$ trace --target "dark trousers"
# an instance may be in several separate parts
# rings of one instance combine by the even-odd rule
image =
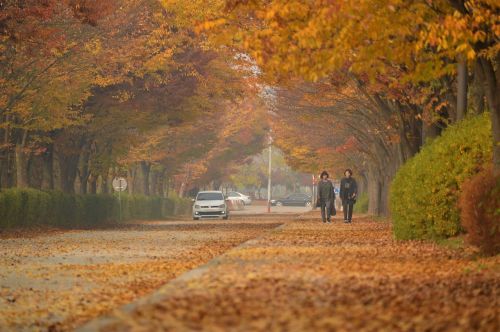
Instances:
[[[328,199],[328,201],[321,201],[320,204],[322,220],[324,221],[328,220],[329,222],[331,219],[331,203]]]
[[[352,221],[352,217],[353,211],[354,201],[350,200],[343,200],[342,202],[343,206],[344,220],[351,221]]]

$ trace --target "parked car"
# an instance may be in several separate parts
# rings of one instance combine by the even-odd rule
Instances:
[[[245,206],[242,200],[238,199],[232,200],[227,199],[226,202],[228,206],[228,210],[231,211],[240,211],[245,209]]]
[[[225,197],[221,191],[202,191],[197,194],[196,199],[193,199],[193,213],[192,211],[193,220],[197,220],[205,218],[221,218],[227,220],[229,217],[229,209],[226,203]]]
[[[306,206],[308,207],[312,205],[312,199],[311,195],[300,193],[293,193],[295,194],[291,194],[286,197],[281,199],[271,200],[271,205],[276,206]]]
[[[229,200],[235,200],[239,199],[239,200],[243,201],[244,205],[251,205],[252,201],[252,199],[247,195],[242,194],[242,193],[232,191],[234,192],[228,192],[227,196]]]

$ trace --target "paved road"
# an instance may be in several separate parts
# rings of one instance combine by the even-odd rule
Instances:
[[[302,214],[311,211],[311,207],[305,207],[283,206],[279,207],[275,206],[271,206],[271,213],[276,214]],[[256,214],[260,214],[267,213],[267,205],[251,205],[246,207],[245,205],[244,210],[238,211],[231,211],[231,215],[241,215]]]
[[[423,242],[397,242],[392,239],[391,224],[368,219],[356,220],[351,226],[342,223],[324,224],[318,221],[318,215],[310,215],[297,220],[287,219],[283,225],[227,252],[209,263],[170,282],[151,296],[133,304],[105,318],[93,321],[79,331],[493,331],[500,331],[500,257],[486,258],[471,257],[467,251],[458,251]]]

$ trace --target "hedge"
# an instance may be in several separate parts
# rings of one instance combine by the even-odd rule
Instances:
[[[176,197],[164,198],[155,196],[133,195],[121,194],[123,220],[134,219],[161,219],[169,216],[178,215],[182,215],[190,213],[192,206],[190,199],[183,199]],[[119,211],[116,212],[118,215]]]
[[[119,220],[119,203],[118,196],[105,194],[71,195],[56,191],[42,191],[34,189],[13,189],[0,190],[0,228],[25,227],[37,225],[46,225],[60,227],[89,227]],[[189,213],[192,204],[189,199],[153,197],[147,196],[122,194],[122,220],[141,219],[145,220],[160,219],[170,216]]]
[[[423,147],[421,151],[400,168],[391,186],[390,197],[390,206],[393,219],[393,231],[397,239],[439,239],[457,235],[461,230],[459,212],[457,205],[462,183],[480,170],[485,163],[492,161],[492,151],[491,124],[488,113],[462,121],[446,129],[442,135]]]
[[[362,193],[358,198],[356,204],[354,205],[353,212],[356,213],[367,213],[368,211],[369,200],[368,195],[367,193]]]

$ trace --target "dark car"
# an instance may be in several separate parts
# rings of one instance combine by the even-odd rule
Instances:
[[[271,200],[271,205],[276,206],[311,206],[312,202],[311,196],[307,194],[297,193],[295,193],[281,199]]]

